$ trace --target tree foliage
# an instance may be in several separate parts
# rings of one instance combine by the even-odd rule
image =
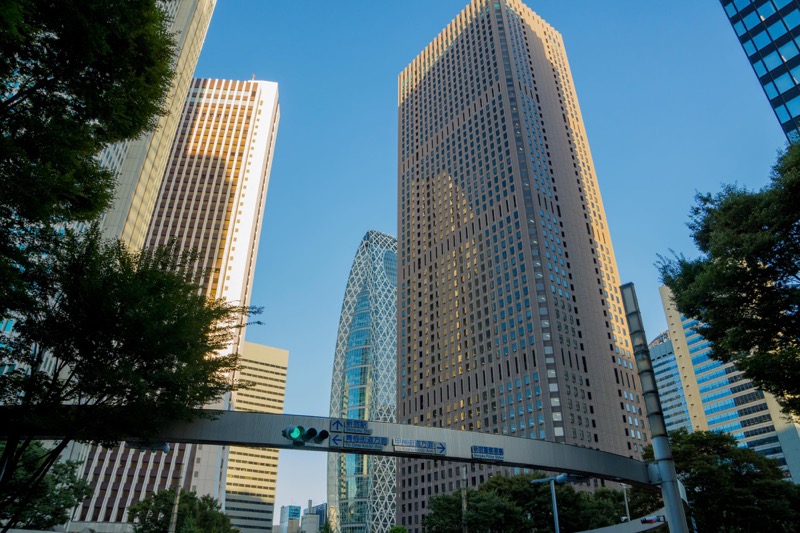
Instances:
[[[0,280],[0,312],[15,311],[28,301],[26,274],[29,262],[39,259],[43,246],[58,246],[51,241],[60,234],[52,228],[61,224],[94,220],[108,205],[113,195],[114,176],[97,162],[96,155],[108,144],[136,137],[154,125],[171,82],[174,44],[159,0],[2,0],[0,10]]]
[[[800,415],[800,200],[800,143],[796,143],[780,156],[773,170],[769,184],[758,192],[731,185],[725,186],[719,194],[698,194],[697,205],[692,209],[690,227],[694,241],[701,254],[696,260],[683,257],[660,258],[659,267],[664,282],[672,291],[679,312],[702,321],[699,332],[714,345],[712,355],[715,359],[733,362],[762,388],[774,394],[789,412]]]
[[[11,436],[0,458],[0,510],[25,497],[9,489],[10,479],[30,441],[24,439],[25,431],[40,422],[51,424],[56,412],[62,437],[30,479],[35,485],[71,439],[111,444],[122,439],[148,440],[164,421],[189,420],[196,416],[196,410],[232,389],[231,376],[237,367],[236,355],[224,351],[235,338],[249,309],[207,298],[200,293],[192,254],[180,253],[175,245],[133,253],[118,242],[104,242],[95,226],[81,233],[66,231],[61,247],[41,260],[39,266],[48,271],[34,291],[37,305],[18,318],[12,333],[2,333],[0,363],[16,369],[0,375],[0,403],[5,406],[4,423]]]
[[[18,524],[20,528],[44,530],[66,522],[72,509],[91,494],[91,489],[86,481],[77,477],[76,472],[78,464],[72,461],[57,462],[37,486],[28,504],[21,509],[18,502],[0,509],[0,521],[8,520],[19,513]],[[36,471],[40,462],[48,455],[48,450],[39,441],[34,441],[24,450],[19,465],[10,481],[9,491],[20,493],[28,489],[26,485],[32,473]],[[5,443],[0,442],[0,451],[5,448]]]
[[[408,529],[403,526],[399,526],[395,525],[397,526],[393,526],[389,529],[389,533],[408,533]]]
[[[750,449],[738,447],[735,439],[731,435],[715,432],[699,432],[689,433],[683,430],[670,433],[671,448],[678,475],[686,489],[692,516],[700,533],[733,532],[795,532],[800,521],[800,487],[784,480],[783,475],[776,462]],[[653,460],[652,448],[648,447],[645,452],[645,460]]]
[[[464,520],[471,533],[488,533],[514,531],[552,532],[554,526],[550,488],[548,483],[532,485],[530,481],[543,476],[524,474],[512,477],[495,476],[476,490],[468,490],[467,495],[467,511],[462,513],[462,494],[432,496],[428,502],[429,512],[423,519],[423,525],[428,533],[461,533]],[[557,484],[556,489],[560,528],[562,532],[575,531],[611,525],[619,522],[620,517],[624,515],[623,493],[600,488],[593,493],[577,492],[572,486]]]
[[[239,530],[231,526],[230,519],[221,510],[220,504],[210,496],[206,495],[199,498],[195,492],[187,492],[181,488],[176,525],[176,533],[238,533]],[[133,505],[128,509],[128,521],[134,523],[134,533],[163,533],[167,531],[173,511],[176,494],[176,488],[163,490],[152,494],[147,498]]]

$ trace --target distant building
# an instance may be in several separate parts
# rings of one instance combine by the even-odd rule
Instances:
[[[302,511],[300,506],[282,506],[280,513],[279,533],[299,533],[301,517],[301,513]]]
[[[664,331],[648,345],[650,353],[667,430],[671,431],[683,428],[691,432],[692,427],[681,380],[677,362],[668,333]]]
[[[225,498],[225,512],[231,519],[231,523],[242,533],[269,533],[272,529],[279,454],[277,449],[265,448],[250,448],[232,446],[229,452]],[[233,402],[236,411],[259,412],[282,414],[283,410],[289,352],[282,350],[245,341],[241,357],[240,380],[249,382],[249,388],[233,392]]]
[[[668,325],[668,334],[672,343],[693,429],[702,431],[707,430],[728,433],[735,438],[739,446],[748,448],[776,460],[795,483],[800,483],[800,425],[787,421],[774,397],[757,388],[733,363],[725,363],[711,358],[712,344],[697,332],[698,321],[680,314],[674,304],[670,290],[663,285],[660,290],[662,302]]]
[[[304,509],[299,533],[319,533],[322,527],[327,522],[327,504],[322,504],[314,506],[311,500],[308,501],[308,508]]]
[[[277,84],[271,82],[194,79],[188,91],[176,135],[172,143],[165,174],[157,194],[145,241],[147,246],[155,246],[176,239],[185,250],[196,249],[198,266],[207,272],[203,289],[208,296],[249,305],[264,208],[279,117]],[[88,526],[101,533],[119,530],[119,524],[127,522],[127,508],[154,492],[178,485],[202,495],[209,495],[225,504],[227,447],[195,444],[174,444],[169,454],[139,451],[123,445],[109,449],[93,445],[84,456],[83,475],[94,489],[93,495],[79,507],[72,522],[74,531]],[[242,329],[229,350],[242,352],[244,333]],[[215,408],[230,408],[230,398],[224,398]]]
[[[792,141],[797,140],[800,127],[800,0],[720,0],[737,36],[776,115],[787,138]]]
[[[387,422],[396,422],[396,334],[397,242],[394,237],[375,231],[369,231],[364,237],[356,253],[345,290],[334,358],[330,410],[330,417]],[[387,457],[328,453],[328,501],[332,528],[337,533],[387,533],[395,523],[395,459]]]

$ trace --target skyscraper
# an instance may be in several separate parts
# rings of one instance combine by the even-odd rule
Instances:
[[[225,498],[225,508],[233,526],[243,533],[269,533],[272,529],[279,454],[277,449],[265,448],[250,448],[231,446],[229,454]],[[288,351],[245,341],[240,360],[241,366],[240,379],[250,382],[248,388],[233,392],[233,401],[236,411],[283,413],[288,361]]]
[[[194,79],[189,90],[169,156],[166,173],[161,184],[145,242],[151,247],[176,239],[185,250],[193,249],[198,252],[198,267],[209,272],[203,288],[209,296],[249,306],[254,270],[279,116],[277,84],[264,81],[239,81]],[[77,522],[92,522],[92,529],[105,532],[104,522],[123,522],[127,519],[126,508],[153,492],[179,484],[186,489],[210,495],[224,502],[226,448],[217,446],[178,444],[167,454],[131,450],[124,445],[111,449],[91,447],[84,465],[84,476],[94,488],[94,494],[76,512]],[[243,329],[230,349],[241,352],[245,334]],[[226,408],[231,399],[225,398],[219,407]]]
[[[673,346],[688,407],[692,428],[701,431],[716,431],[728,433],[736,439],[739,446],[746,447],[778,461],[786,473],[795,483],[800,482],[800,426],[786,419],[774,397],[757,388],[734,364],[711,359],[712,345],[697,332],[698,320],[680,314],[674,304],[670,290],[664,285],[660,289],[662,303],[669,327],[668,333]]]
[[[346,286],[339,325],[332,376],[330,417],[389,422],[396,422],[396,330],[397,242],[394,237],[375,231],[368,231],[357,251]],[[330,453],[328,457],[328,501],[331,524],[335,533],[387,533],[395,523],[395,459],[386,457]]]
[[[637,457],[649,440],[619,287],[620,283],[604,210],[562,38],[520,0],[473,0],[399,75],[398,408],[398,420],[402,423],[497,433],[591,447]],[[457,469],[445,462],[399,459],[398,464],[398,522],[417,532],[429,496],[459,488]],[[473,465],[466,481],[471,487],[482,483],[496,470]]]
[[[800,0],[720,0],[738,38],[779,121],[784,132],[791,141],[797,140],[800,127]]]
[[[665,331],[648,344],[649,349],[666,427],[669,432],[682,428],[692,431],[692,426],[684,393],[677,361],[668,333]]]
[[[171,22],[169,30],[176,39],[176,55],[174,61],[174,78],[165,100],[166,113],[158,118],[155,128],[137,139],[114,144],[105,149],[99,156],[100,161],[114,172],[117,180],[114,201],[109,211],[104,214],[102,227],[104,235],[110,238],[121,238],[134,250],[143,246],[170,151],[171,141],[175,136],[184,102],[217,0],[167,0],[163,4]]]

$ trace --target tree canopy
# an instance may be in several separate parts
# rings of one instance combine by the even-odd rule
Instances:
[[[4,0],[0,12],[0,280],[0,312],[16,311],[28,301],[28,264],[57,245],[51,241],[61,235],[51,228],[62,224],[94,220],[109,204],[114,190],[114,175],[95,158],[107,144],[135,138],[152,127],[163,108],[164,98],[171,82],[174,44],[161,3],[157,0]]]
[[[685,486],[692,516],[700,533],[736,532],[786,532],[795,531],[800,520],[800,487],[785,480],[777,462],[747,448],[740,448],[734,438],[727,434],[715,432],[700,432],[688,433],[685,429],[670,433],[671,448],[678,475]],[[648,447],[645,452],[645,460],[653,460],[652,447]]]
[[[230,519],[221,510],[220,503],[207,494],[199,498],[195,492],[187,492],[181,488],[175,532],[180,533],[238,533],[239,530],[231,526]],[[128,521],[134,523],[134,533],[163,533],[167,531],[173,511],[176,494],[176,488],[163,490],[152,494],[147,498],[133,505],[128,509]]]
[[[201,292],[193,254],[179,252],[176,245],[133,253],[120,243],[103,241],[96,226],[82,232],[66,231],[61,246],[39,262],[39,267],[48,270],[35,289],[36,306],[17,318],[13,331],[0,333],[0,364],[15,369],[0,375],[0,402],[4,407],[4,423],[11,435],[0,458],[0,508],[25,496],[10,490],[11,477],[30,441],[24,438],[25,430],[41,420],[52,421],[55,412],[65,433],[30,479],[35,484],[71,440],[111,443],[132,438],[147,441],[164,421],[191,420],[199,408],[233,389],[232,376],[237,367],[237,356],[226,351],[238,334],[249,309],[218,300],[208,300]]]
[[[44,530],[64,523],[68,520],[70,511],[92,493],[87,482],[77,477],[76,472],[79,465],[71,460],[55,464],[36,487],[34,493],[27,504],[20,508],[20,502],[16,501],[0,509],[0,521],[7,521],[19,513],[18,526],[24,529],[33,529]],[[24,449],[19,465],[10,481],[8,491],[14,493],[21,493],[25,491],[31,475],[37,470],[41,461],[46,460],[49,451],[42,443],[35,441]],[[0,442],[0,452],[5,448],[5,443]]]
[[[782,154],[773,168],[769,184],[758,192],[727,184],[718,194],[698,194],[697,205],[692,209],[690,227],[694,241],[701,254],[697,259],[690,259],[680,255],[670,258],[660,258],[659,267],[663,281],[670,289],[679,312],[703,322],[697,330],[713,344],[712,357],[726,362],[731,361],[761,388],[774,394],[789,413],[800,414],[800,200],[800,143],[794,143]]]
[[[540,474],[524,474],[510,477],[496,475],[476,490],[468,490],[466,514],[462,510],[462,493],[433,496],[428,500],[429,513],[423,519],[423,525],[428,533],[461,533],[464,520],[471,533],[488,533],[512,531],[524,531],[553,532],[554,525],[549,484],[531,484],[532,479],[541,478]],[[556,491],[561,532],[576,531],[617,524],[625,512],[622,492],[599,488],[593,493],[578,492],[570,485],[556,484]]]

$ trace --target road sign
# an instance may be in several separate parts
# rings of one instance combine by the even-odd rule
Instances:
[[[345,434],[341,435],[335,433],[329,440],[330,445],[335,447],[374,450],[382,450],[388,443],[389,438],[385,437]]]
[[[500,461],[504,460],[504,449],[502,448],[483,446],[471,446],[471,452],[472,458],[481,459],[497,460]]]
[[[442,442],[394,438],[392,443],[395,451],[425,454],[446,455],[446,444]]]
[[[340,432],[356,434],[363,434],[368,435],[372,434],[372,430],[369,426],[369,422],[364,420],[344,419],[340,419],[331,419],[330,424],[330,431],[335,432]]]

